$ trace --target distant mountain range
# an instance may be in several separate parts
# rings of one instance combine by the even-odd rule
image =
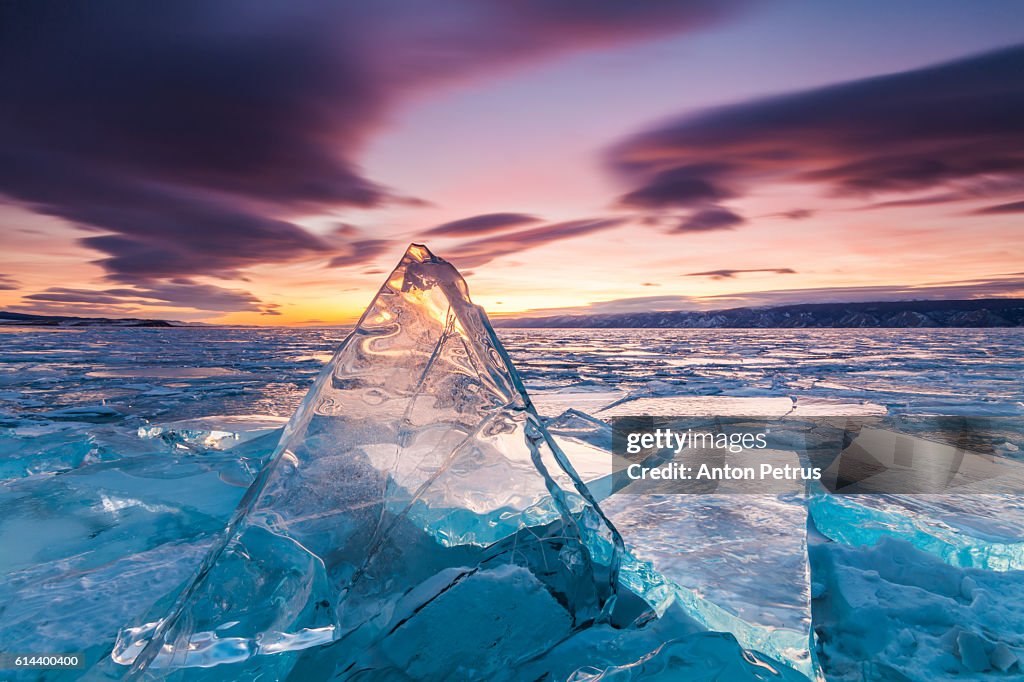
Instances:
[[[771,307],[748,307],[706,311],[679,311],[608,314],[559,315],[540,317],[506,317],[492,320],[494,326],[506,328],[913,328],[1024,327],[1024,299],[990,298],[990,299],[798,304]],[[77,327],[90,326],[145,327],[173,327],[208,326],[160,319],[49,316],[0,311],[0,325],[17,326]]]
[[[541,317],[504,318],[493,321],[498,327],[555,328],[830,328],[1015,327],[1024,326],[1024,299],[990,298],[991,299],[799,304],[770,307],[752,307],[705,311],[640,312],[636,313],[564,315]]]
[[[178,326],[178,324],[163,320],[130,318],[75,317],[71,316],[53,316],[37,315],[0,311],[0,325],[25,326],[49,326],[71,327],[94,326],[141,327],[171,327]]]

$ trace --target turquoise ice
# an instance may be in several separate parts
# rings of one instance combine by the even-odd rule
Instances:
[[[231,666],[210,675],[240,679],[311,665],[343,676],[354,670],[402,670],[416,678],[437,679],[447,674],[489,678],[536,657],[580,629],[609,620],[615,600],[621,541],[538,419],[515,372],[481,309],[471,303],[464,281],[451,265],[413,244],[323,372],[287,426],[274,453],[244,497],[222,538],[166,616],[125,630],[112,657],[140,674],[162,676],[190,668],[188,679],[216,666]],[[445,644],[442,663],[427,644],[427,631],[460,618],[472,627]]]

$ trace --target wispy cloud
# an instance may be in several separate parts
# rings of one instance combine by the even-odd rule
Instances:
[[[262,312],[277,306],[265,304],[248,292],[195,282],[181,278],[144,286],[95,289],[53,287],[40,292],[23,296],[23,307],[42,304],[136,306],[179,308],[215,312],[229,312],[243,310]]]
[[[744,196],[754,185],[777,180],[805,183],[835,195],[859,196],[883,193],[909,193],[945,189],[958,183],[987,183],[992,192],[1020,185],[1024,178],[1024,57],[1024,45],[945,64],[714,108],[641,133],[614,146],[607,155],[612,168],[635,186],[620,199],[624,205],[656,211],[699,206]],[[940,195],[923,201],[949,200],[955,197]],[[907,197],[899,200],[921,202],[921,198]]]
[[[345,267],[363,265],[377,256],[386,252],[394,246],[395,241],[382,239],[361,239],[345,245],[342,253],[332,258],[328,263],[328,267]]]
[[[726,279],[735,278],[738,274],[753,273],[792,274],[796,274],[796,271],[790,268],[765,268],[761,269],[723,269],[700,272],[688,273],[683,276],[694,277],[708,277],[714,279]]]
[[[701,210],[682,220],[674,231],[681,232],[701,232],[732,229],[746,222],[744,218],[731,210],[716,207]]]
[[[626,222],[627,218],[595,218],[548,224],[535,228],[508,233],[503,233],[490,237],[463,243],[446,252],[446,258],[460,267],[476,267],[500,257],[561,240],[587,235],[611,229],[620,226]]]
[[[473,236],[498,232],[525,225],[540,222],[541,218],[521,213],[500,212],[477,215],[449,222],[436,226],[423,233],[426,236]]]
[[[1007,214],[1024,213],[1024,201],[1012,202],[989,206],[979,209],[974,212],[977,215],[994,215]]]

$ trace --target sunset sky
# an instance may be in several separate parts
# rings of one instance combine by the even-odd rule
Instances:
[[[194,2],[4,3],[0,6],[0,309],[47,314],[130,316],[257,325],[340,324],[357,318],[411,240],[424,243],[466,274],[473,297],[492,314],[704,309],[792,302],[1024,296],[1024,2],[911,0],[901,2],[546,0]]]

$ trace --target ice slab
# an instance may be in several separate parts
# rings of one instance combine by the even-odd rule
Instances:
[[[240,444],[282,430],[289,419],[268,415],[237,415],[233,416],[213,416],[138,427],[139,438],[159,439],[185,449],[218,450],[227,450]]]
[[[576,409],[569,409],[546,423],[548,431],[571,462],[574,468],[597,501],[604,500],[612,491],[612,473],[615,468],[628,465],[627,460],[612,454],[612,429],[608,424]]]
[[[594,414],[607,407],[624,399],[628,396],[627,392],[610,388],[590,386],[592,387],[576,387],[554,390],[539,390],[531,389],[530,396],[539,414],[553,419],[569,410],[578,410],[584,413]]]
[[[91,422],[103,423],[119,419],[124,416],[121,411],[113,407],[105,405],[84,405],[63,408],[42,412],[44,416],[57,421],[64,420],[68,421]]]
[[[247,483],[235,459],[223,455],[204,458],[186,457],[176,458],[171,452],[150,456],[94,464],[57,476],[35,477],[13,480],[0,487],[0,546],[15,550],[0,552],[0,574],[76,557],[79,570],[100,565],[116,557],[145,551],[165,542],[191,536],[216,533],[225,523]]]
[[[549,679],[573,682],[675,682],[679,680],[704,682],[807,681],[804,675],[772,659],[741,647],[733,635],[726,632],[710,632],[683,612],[679,604],[672,604],[658,619],[642,615],[630,627],[615,629],[605,626],[599,626],[578,634],[558,646],[537,662],[525,666],[519,671],[521,679]]]
[[[544,427],[482,310],[470,302],[465,283],[451,265],[413,244],[320,376],[284,431],[276,451],[242,501],[225,534],[169,614],[126,631],[112,657],[140,674],[204,679],[201,669],[230,665],[210,677],[285,676],[291,668],[315,664],[344,678],[359,670],[387,670],[429,628],[449,627],[453,613],[481,604],[496,617],[474,619],[474,635],[452,641],[444,656],[474,662],[471,675],[483,678],[512,668],[577,630],[606,619],[614,601],[621,541]],[[546,613],[547,632],[508,638],[509,623],[497,615],[519,608]],[[483,639],[490,643],[486,661],[473,651]],[[419,670],[407,656],[396,663]]]
[[[104,561],[96,562],[93,551],[41,563],[7,573],[0,583],[0,603],[4,604],[3,617],[0,621],[0,639],[7,651],[37,651],[44,643],[57,651],[83,653],[87,669],[106,663],[114,636],[126,620],[149,609],[164,595],[173,594],[194,570],[195,566],[211,548],[212,537],[190,540],[174,540],[138,552],[101,536],[92,544],[101,546],[107,555]],[[45,679],[81,679],[83,670],[70,670],[63,674],[51,670]],[[144,538],[146,528],[136,528]]]
[[[817,528],[822,534],[835,541],[855,546],[870,546],[887,537],[899,538],[953,566],[979,568],[999,571],[1024,570],[1024,504],[1017,495],[980,494],[912,495],[834,495],[821,492],[809,497],[808,508]]]
[[[11,479],[71,470],[97,459],[99,453],[96,444],[82,425],[68,424],[50,424],[46,425],[28,425],[12,428],[0,429],[0,479]]]
[[[879,473],[868,472],[853,485],[880,489],[882,493],[830,495],[818,484],[811,485],[808,507],[817,529],[829,539],[856,546],[872,545],[886,537],[900,538],[954,566],[1004,571],[1024,569],[1024,507],[1019,498],[1024,486],[1024,463],[1001,456],[976,453],[961,447],[904,433],[864,428],[848,449],[863,460],[862,452],[870,452],[873,460],[885,465]],[[823,482],[835,477],[841,458],[823,474]],[[901,457],[908,462],[902,467],[895,461]],[[861,443],[867,450],[855,450]],[[911,485],[910,492],[898,493]]]
[[[612,430],[607,423],[573,409],[548,422],[549,431],[560,444],[623,537],[626,550],[620,575],[623,583],[662,613],[674,603],[691,618],[708,630],[731,633],[743,647],[766,654],[811,678],[817,674],[812,654],[811,611],[806,533],[807,513],[802,495],[744,494],[611,494]],[[799,465],[795,451],[760,451],[759,455],[780,464]]]
[[[761,396],[713,396],[670,395],[666,396],[628,398],[604,408],[597,415],[603,418],[644,415],[651,416],[715,416],[722,417],[745,416],[780,417],[847,416],[880,416],[886,414],[886,407],[868,401],[858,402],[801,397]]]
[[[731,632],[742,646],[770,656],[813,678],[816,665],[812,657],[810,585],[806,556],[806,511],[799,497],[747,494],[725,495],[638,495],[615,494],[602,502],[602,507],[623,536],[628,555],[637,562],[623,562],[623,582],[648,580],[641,571],[647,563],[671,588],[655,606],[662,608],[672,600],[677,601],[688,615],[712,631]]]

